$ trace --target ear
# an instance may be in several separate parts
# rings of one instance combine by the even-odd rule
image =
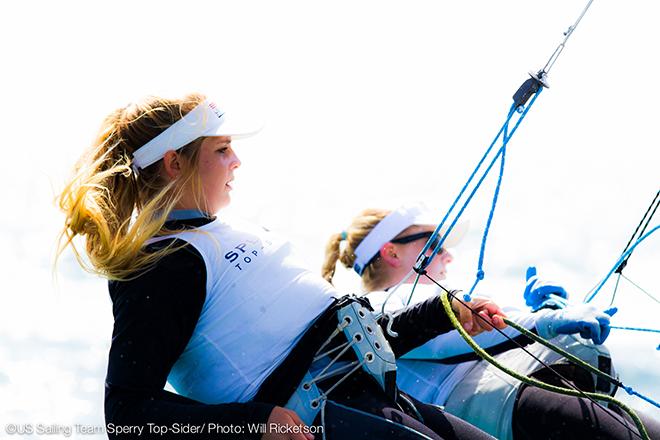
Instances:
[[[385,263],[389,266],[394,267],[398,267],[401,265],[401,261],[396,252],[396,249],[393,243],[388,242],[382,246],[379,252],[380,256]]]
[[[181,164],[179,160],[179,157],[176,151],[171,150],[166,152],[163,158],[163,165],[165,172],[167,176],[170,180],[174,180],[180,176],[181,172]]]

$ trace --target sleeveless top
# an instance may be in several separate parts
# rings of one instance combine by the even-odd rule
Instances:
[[[319,276],[306,269],[294,256],[291,244],[263,228],[242,222],[226,223],[216,219],[211,222],[195,229],[153,239],[151,242],[174,238],[188,242],[202,255],[206,269],[206,296],[199,319],[189,342],[169,374],[168,381],[180,395],[209,404],[249,401],[272,371],[284,360],[314,320],[331,304],[336,293],[333,287]]]

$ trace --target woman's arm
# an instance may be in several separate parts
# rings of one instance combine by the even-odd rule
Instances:
[[[609,333],[609,318],[616,310],[609,309],[603,312],[591,305],[579,304],[581,305],[570,305],[560,310],[545,309],[534,312],[526,312],[511,308],[505,310],[511,320],[546,339],[551,339],[561,334],[579,334],[586,339],[592,339],[593,344],[602,344]],[[477,359],[472,350],[458,333],[453,331],[436,337],[402,357],[407,359],[428,360],[437,360],[446,363],[455,363]],[[492,355],[498,354],[511,349],[519,348],[519,344],[524,346],[534,342],[529,338],[522,335],[513,328],[508,327],[499,332],[493,331],[480,334],[474,338],[477,343]]]
[[[206,292],[206,272],[203,260],[197,251],[190,245],[185,246],[161,259],[157,265],[130,281],[109,283],[115,320],[106,381],[105,409],[106,423],[147,427],[147,422],[169,426],[177,423],[206,424],[206,429],[213,423],[224,426],[244,426],[247,431],[247,423],[266,423],[275,405],[260,403],[234,403],[210,405],[201,403],[164,390],[169,372],[185,348],[193,332],[204,304]],[[249,437],[246,432],[245,438],[259,438],[259,433]]]
[[[479,359],[458,332],[451,331],[434,338],[422,345],[405,354],[402,358],[406,359],[427,360],[435,360],[445,363],[457,363],[472,360]],[[492,355],[498,354],[513,348],[518,348],[517,343],[524,346],[534,342],[511,327],[507,327],[501,331],[516,342],[511,342],[508,338],[498,331],[484,332],[474,337],[475,342]],[[509,318],[531,331],[535,331],[535,325],[538,315],[533,313],[521,311],[515,308],[505,308],[504,311]]]
[[[439,296],[435,296],[398,311],[393,315],[391,329],[400,336],[392,337],[386,330],[390,319],[390,315],[385,315],[381,318],[380,323],[393,349],[395,356],[399,357],[413,349],[442,334],[449,332],[453,327],[441,303]],[[484,319],[501,329],[506,327],[500,316],[504,314],[497,305],[488,299],[480,298],[474,298],[471,307],[484,318],[482,319],[475,316],[458,302],[452,300],[452,308],[466,330],[473,335],[492,330],[492,326],[484,322]]]

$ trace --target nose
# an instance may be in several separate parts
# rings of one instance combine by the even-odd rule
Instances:
[[[232,149],[233,156],[231,162],[230,167],[232,170],[237,168],[241,166],[242,162],[241,161],[233,150]]]
[[[443,253],[441,254],[442,260],[445,265],[451,263],[453,260],[453,256],[449,251],[445,249]]]

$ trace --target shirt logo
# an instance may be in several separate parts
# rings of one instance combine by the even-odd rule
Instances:
[[[231,250],[224,255],[224,258],[238,270],[242,271],[244,267],[252,263],[264,248],[272,244],[272,242],[268,240],[261,241],[257,239],[253,240],[247,240],[238,244]]]

